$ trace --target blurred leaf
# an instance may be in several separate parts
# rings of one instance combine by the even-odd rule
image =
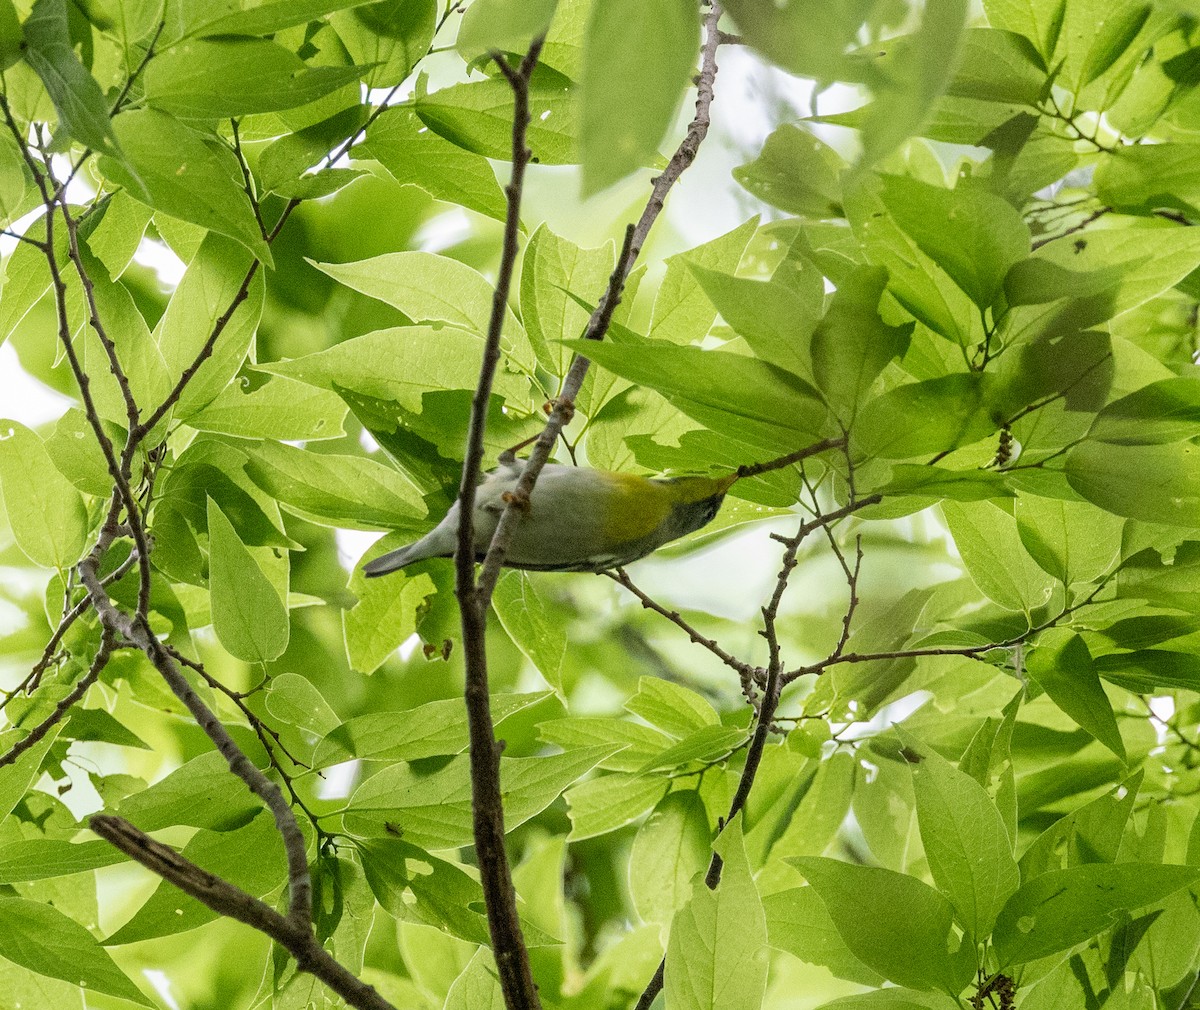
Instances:
[[[898,464],[891,469],[891,480],[877,490],[885,496],[893,495],[971,501],[1014,497],[1015,493],[1009,486],[1003,474],[986,470],[951,470],[938,466]]]
[[[752,1010],[761,1006],[767,983],[767,928],[761,900],[756,889],[743,844],[741,819],[732,820],[713,846],[724,862],[720,883],[711,891],[698,873],[694,878],[690,900],[674,915],[666,953],[665,994],[673,1010]]]
[[[362,6],[374,0],[267,0],[245,10],[236,10],[205,23],[193,31],[194,34],[210,36],[240,35],[249,36],[271,35],[283,29],[317,20],[327,14]]]
[[[832,410],[847,426],[852,425],[859,406],[866,398],[879,375],[892,359],[903,356],[908,346],[913,324],[889,327],[880,317],[878,306],[887,281],[887,272],[881,267],[864,267],[856,270],[838,287],[822,320],[817,326],[812,339],[813,371],[817,387]]]
[[[318,766],[326,766],[354,758],[385,761],[416,761],[423,758],[458,754],[466,750],[468,743],[468,726],[465,706],[460,698],[429,702],[404,711],[380,711],[354,717],[332,730],[316,748],[315,761]],[[492,716],[497,727],[507,718],[550,697],[549,691],[523,694],[497,693],[492,697]]]
[[[807,130],[793,124],[784,124],[776,129],[767,139],[756,159],[733,170],[734,178],[754,196],[773,206],[793,214],[814,218],[842,217],[840,175],[847,165],[839,154]]]
[[[148,1007],[155,1004],[139,990],[88,930],[51,905],[15,896],[0,896],[0,956],[40,974],[65,980],[86,989],[120,998]]]
[[[589,717],[573,716],[569,718],[549,720],[538,724],[539,738],[567,749],[603,744],[620,744],[623,748],[603,761],[600,767],[623,772],[636,771],[652,756],[666,750],[672,743],[672,739],[665,734],[649,726],[619,717]]]
[[[771,946],[792,954],[807,963],[826,967],[834,976],[864,985],[877,986],[883,983],[883,977],[860,961],[843,941],[815,887],[807,886],[793,888],[766,895],[763,900]]]
[[[639,168],[653,163],[659,145],[676,115],[686,86],[695,70],[700,42],[700,18],[693,0],[609,0],[593,6],[587,25],[579,87],[579,152],[582,163],[582,193],[586,197],[603,189]]]
[[[436,199],[454,203],[501,221],[506,214],[506,203],[492,167],[486,159],[446,140],[423,124],[411,107],[393,107],[384,112],[367,130],[366,138],[355,149],[356,153],[376,159],[399,184],[418,186]]]
[[[534,37],[545,33],[555,12],[558,0],[479,0],[469,7],[462,20],[456,42],[456,47],[466,59],[470,60],[493,49],[522,55]]]
[[[1107,929],[1115,923],[1118,911],[1154,904],[1195,880],[1200,874],[1200,868],[1129,862],[1116,864],[1091,864],[1045,873],[1026,882],[1007,902],[997,921],[993,941],[1001,969],[1024,963],[1062,951]]]
[[[1098,441],[1128,445],[1140,445],[1177,441],[1194,438],[1200,430],[1200,377],[1176,377],[1149,384],[1105,406],[1099,413],[1089,432],[1089,437]]]
[[[12,534],[22,552],[37,565],[65,571],[83,556],[87,547],[90,524],[82,497],[74,485],[56,469],[40,437],[34,432],[14,420],[0,420],[0,489]]]
[[[854,45],[863,23],[874,5],[874,0],[838,0],[823,7],[820,17],[813,17],[811,9],[799,0],[732,0],[726,6],[744,39],[774,63],[797,74],[828,80],[840,79],[846,65],[843,55],[850,46]]]
[[[669,794],[663,799],[639,829],[634,841],[629,863],[629,885],[635,909],[644,921],[668,925],[675,913],[690,897],[692,878],[706,867],[710,857],[710,831],[704,805],[695,791],[685,790]]]
[[[1020,34],[999,28],[971,27],[964,33],[961,60],[946,90],[946,94],[995,102],[1012,102],[1035,107],[1049,83],[1044,61],[1031,41]]]
[[[987,597],[1006,609],[1028,613],[1048,601],[1054,583],[1028,554],[1021,542],[1016,523],[1011,516],[997,506],[984,502],[969,505],[945,500],[940,507],[968,573]]]
[[[41,838],[13,842],[0,847],[0,882],[7,884],[85,872],[124,861],[128,858],[106,841],[98,840],[76,843],[60,839]]]
[[[265,662],[282,655],[289,639],[289,623],[287,610],[277,591],[249,552],[216,502],[208,498],[208,528],[210,544],[210,579],[213,627],[222,645],[233,655],[248,662]]]

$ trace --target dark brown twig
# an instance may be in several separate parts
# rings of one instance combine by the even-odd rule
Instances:
[[[317,977],[349,1004],[362,1010],[396,1010],[373,987],[362,982],[325,951],[310,928],[280,914],[268,905],[220,877],[204,870],[171,848],[156,841],[127,821],[117,816],[97,814],[90,818],[89,825],[94,832],[141,865],[221,915],[238,920],[269,936],[293,956],[299,970]]]
[[[519,250],[520,208],[525,170],[532,155],[525,142],[529,116],[529,82],[544,42],[537,38],[516,70],[503,55],[494,52],[491,56],[511,86],[514,98],[511,177],[506,189],[507,207],[501,260],[478,380],[474,393],[458,502],[460,518],[455,563],[455,590],[460,609],[466,672],[464,693],[469,725],[474,840],[489,929],[501,987],[508,1010],[540,1010],[541,1005],[520,923],[505,843],[504,810],[500,776],[501,745],[496,741],[490,705],[486,643],[486,623],[490,592],[475,584],[474,510],[476,489],[481,473],[488,405],[499,360],[509,292]]]

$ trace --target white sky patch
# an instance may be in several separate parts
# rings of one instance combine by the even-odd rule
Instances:
[[[18,355],[11,344],[5,343],[0,346],[0,402],[3,413],[13,416],[27,426],[35,427],[58,419],[72,404],[71,400],[28,375],[20,365]]]
[[[377,532],[340,529],[336,529],[334,533],[339,561],[348,572],[352,571],[368,548],[383,535]]]
[[[134,261],[154,271],[159,281],[169,288],[174,288],[180,283],[187,266],[164,242],[144,237],[134,255]]]
[[[165,972],[155,969],[143,969],[143,974],[156,993],[171,1010],[180,1010],[179,1004],[171,992],[171,980]]]
[[[323,770],[321,778],[318,798],[322,800],[335,800],[344,799],[349,796],[357,777],[360,764],[359,759],[354,759],[335,765]]]
[[[471,237],[473,233],[471,221],[465,209],[458,206],[425,222],[417,231],[414,237],[414,246],[422,252],[437,253],[461,243]]]

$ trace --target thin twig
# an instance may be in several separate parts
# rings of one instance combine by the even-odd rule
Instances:
[[[747,464],[742,465],[737,468],[737,476],[739,480],[755,476],[765,472],[777,470],[797,463],[831,449],[844,447],[847,442],[845,435],[834,438],[829,438],[786,455],[763,463]]]
[[[269,936],[293,956],[299,970],[317,977],[350,1005],[363,1010],[396,1010],[373,987],[361,981],[332,957],[323,947],[309,927],[279,913],[273,908],[222,878],[201,868],[173,849],[156,841],[129,822],[117,816],[97,814],[88,819],[91,830],[138,863],[221,915],[238,920]]]
[[[677,612],[668,609],[657,602],[634,584],[625,569],[619,567],[602,573],[625,588],[639,600],[643,608],[652,610],[666,618],[686,633],[691,641],[702,646],[736,672],[743,681],[756,682],[766,675],[763,669],[744,662],[726,651],[714,640],[704,636]]]
[[[458,501],[460,518],[455,556],[455,590],[460,610],[466,671],[464,696],[468,715],[474,840],[490,935],[501,988],[508,1010],[540,1010],[541,1005],[520,923],[505,843],[504,808],[500,777],[500,753],[490,708],[486,642],[486,626],[489,595],[475,584],[475,543],[474,512],[476,488],[481,474],[488,406],[501,351],[501,341],[511,283],[519,251],[520,209],[525,171],[532,154],[525,139],[529,120],[529,82],[545,39],[536,37],[517,70],[501,54],[492,52],[492,58],[511,86],[514,98],[511,177],[506,189],[507,206],[502,253],[478,380],[474,392]]]
[[[650,197],[637,224],[628,229],[623,247],[605,292],[592,314],[584,334],[584,339],[603,340],[628,277],[652,226],[663,209],[667,194],[694,159],[709,129],[714,80],[717,72],[716,53],[720,41],[717,25],[722,13],[721,5],[714,1],[705,19],[706,36],[697,83],[696,112],[684,138],[662,174],[655,180]],[[574,405],[589,367],[589,360],[578,353],[572,361],[546,425],[536,440],[506,509],[502,514],[487,554],[479,579],[480,592],[489,600],[523,508],[533,491],[537,480],[562,430],[574,414]]]
[[[53,711],[26,736],[17,742],[4,754],[0,757],[0,768],[11,764],[46,736],[49,730],[63,719],[69,711],[86,693],[97,680],[107,664],[114,647],[114,636],[111,628],[103,627],[100,645],[86,674],[77,682],[69,693],[57,703]]]

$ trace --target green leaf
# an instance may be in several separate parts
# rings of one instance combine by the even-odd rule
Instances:
[[[354,758],[387,761],[415,761],[423,758],[459,754],[468,747],[468,727],[466,711],[462,700],[457,698],[431,702],[403,711],[374,712],[352,718],[331,731],[316,748],[315,763],[322,767]],[[497,693],[492,696],[492,716],[497,727],[507,718],[550,697],[549,691],[525,694]]]
[[[956,189],[948,190],[899,176],[884,176],[882,198],[893,218],[923,252],[930,256],[981,309],[992,305],[1002,290],[1004,279],[1012,265],[1030,254],[1030,233],[1019,213],[1006,201],[968,179],[960,179]]]
[[[985,470],[952,470],[939,466],[899,464],[892,468],[890,480],[877,490],[885,496],[904,496],[961,501],[975,501],[999,498],[1012,498],[1015,494],[1003,474]]]
[[[812,17],[811,9],[799,0],[732,0],[726,6],[746,43],[757,49],[773,63],[796,74],[829,80],[839,80],[847,69],[843,53],[855,44],[867,11],[866,5],[853,2],[840,2],[830,5],[819,18]]]
[[[368,128],[365,140],[355,148],[355,154],[376,159],[400,185],[416,185],[436,199],[454,203],[498,220],[504,220],[507,204],[488,159],[453,144],[425,126],[411,107],[395,107],[387,110]]]
[[[567,749],[603,744],[619,744],[623,748],[601,763],[600,767],[616,771],[627,772],[636,771],[646,760],[671,746],[672,738],[649,726],[619,717],[574,717],[549,720],[537,724],[539,739]]]
[[[471,5],[462,19],[456,42],[456,49],[469,61],[493,49],[513,53],[524,53],[534,37],[545,33],[555,12],[558,0],[479,0]]]
[[[22,215],[25,209],[24,200],[28,185],[32,180],[23,156],[10,134],[0,135],[0,220],[7,224]]]
[[[1088,436],[1096,441],[1131,445],[1141,445],[1177,441],[1194,438],[1200,430],[1200,378],[1181,376],[1151,383],[1105,406],[1096,417]]]
[[[217,831],[231,831],[249,822],[264,806],[234,775],[225,759],[214,750],[192,759],[149,787],[127,796],[116,808],[121,817],[131,821],[144,831],[152,831],[180,824]]]
[[[406,840],[433,850],[468,845],[473,837],[469,759],[462,754],[431,774],[407,764],[391,765],[362,783],[349,800],[344,815],[349,831],[377,837],[401,832]],[[505,827],[509,832],[550,805],[569,786],[615,750],[611,746],[584,748],[562,754],[529,758],[501,758],[501,773],[505,802]]]
[[[759,360],[720,350],[705,350],[641,338],[634,342],[599,344],[593,341],[573,340],[564,343],[618,375],[651,388],[673,400],[679,409],[693,417],[690,404],[764,423],[794,433],[797,440],[820,436],[825,411],[811,386],[800,378]]]
[[[272,263],[270,251],[263,237],[243,185],[235,154],[213,134],[193,130],[160,110],[147,108],[124,111],[112,121],[114,130],[124,152],[124,161],[102,156],[98,165],[105,178],[126,188],[131,195],[157,210],[236,240],[268,265]]]
[[[716,317],[716,307],[711,303],[693,272],[695,268],[734,272],[758,224],[758,218],[752,218],[726,234],[678,255],[666,258],[667,269],[656,294],[648,336],[652,339],[667,340],[677,344],[699,343],[706,337]]]
[[[594,194],[655,159],[657,149],[678,110],[684,90],[696,67],[700,22],[696,5],[690,0],[659,0],[651,5],[640,0],[609,0],[593,6],[586,30],[579,90],[580,118],[579,136],[583,196]]]
[[[629,886],[635,909],[644,921],[668,925],[677,911],[690,898],[692,878],[706,867],[710,857],[710,831],[705,807],[698,793],[691,789],[668,794],[659,802],[650,816],[640,827],[634,840],[629,861]]]
[[[988,502],[969,505],[945,500],[941,508],[964,564],[971,578],[987,597],[1006,609],[1028,613],[1048,601],[1054,583],[1022,547],[1015,520],[1002,509]]]
[[[677,738],[682,738],[706,727],[719,725],[719,717],[710,703],[701,696],[685,687],[656,678],[642,677],[639,681],[637,693],[626,701],[625,709]]]
[[[144,73],[145,99],[151,107],[181,118],[203,119],[236,117],[247,114],[277,111],[308,104],[358,79],[361,72],[359,67],[308,67],[295,53],[273,41],[246,37],[185,40],[152,58]]]
[[[281,655],[287,647],[289,632],[288,614],[284,602],[215,501],[209,497],[207,512],[210,547],[210,582],[213,627],[220,642],[233,655],[247,662],[264,663]]]
[[[1189,442],[1149,446],[1129,446],[1083,441],[1066,455],[1065,473],[1072,489],[1089,501],[1113,513],[1130,518],[1193,528],[1200,527],[1200,447]]]
[[[277,887],[286,874],[286,861],[281,837],[272,817],[264,811],[259,813],[249,824],[230,832],[202,830],[195,833],[181,849],[181,854],[210,873],[218,875],[254,897],[260,898]],[[172,884],[164,880],[130,919],[105,939],[105,945],[115,946],[184,932],[217,919],[220,914],[195,898],[182,893]]]
[[[997,921],[993,941],[1001,969],[1058,953],[1106,930],[1117,921],[1117,913],[1154,904],[1197,879],[1200,867],[1179,866],[1129,862],[1116,864],[1088,864],[1045,873],[1027,882],[1008,900]]]
[[[920,759],[910,764],[919,826],[932,877],[941,891],[951,899],[962,925],[978,943],[988,936],[1004,903],[1019,887],[1021,878],[1013,852],[1013,844],[1001,814],[983,786],[929,748],[900,733],[909,750],[917,750]]]
[[[107,842],[102,840],[74,843],[62,839],[40,838],[12,842],[0,848],[0,883],[8,884],[75,874],[125,861],[128,857]]]
[[[506,1004],[491,951],[486,945],[478,948],[466,966],[448,989],[443,1010],[505,1010]]]
[[[989,22],[993,27],[1013,32],[1030,40],[1042,56],[1048,59],[1054,53],[1062,24],[1064,4],[1039,2],[1035,3],[1028,0],[985,0],[983,6]]]
[[[396,573],[385,579],[367,579],[358,565],[352,573],[349,590],[357,596],[357,603],[342,612],[343,637],[348,661],[353,669],[364,674],[372,674],[409,638],[416,632],[418,623],[427,606],[427,601],[437,591],[433,581],[426,572]],[[403,545],[410,533],[381,538],[364,560]]]
[[[62,127],[79,143],[96,151],[120,157],[121,149],[114,134],[107,103],[100,86],[83,65],[73,49],[65,0],[36,0],[22,27],[25,45],[22,51],[25,58],[41,79],[53,103]]]
[[[60,727],[52,727],[38,743],[34,744],[22,755],[13,762],[0,768],[0,821],[3,821],[22,800],[41,773],[42,764],[60,732]],[[5,751],[16,742],[16,734],[10,732],[5,735]]]
[[[961,58],[945,93],[950,95],[996,102],[1011,102],[1036,107],[1049,82],[1044,61],[1034,45],[1025,36],[1001,28],[973,27],[964,32]]]
[[[977,373],[952,373],[920,382],[901,385],[865,403],[859,413],[852,434],[852,445],[860,454],[891,459],[901,459],[948,451],[962,445],[968,445],[994,432],[998,426],[983,398],[983,377]]]
[[[111,279],[116,280],[127,268],[141,243],[145,230],[151,219],[152,213],[149,207],[133,198],[124,190],[118,190],[104,203],[102,216],[98,224],[85,240],[86,248],[103,264]]]
[[[835,218],[843,216],[840,175],[847,165],[838,153],[807,130],[792,124],[784,124],[776,129],[767,139],[755,160],[733,170],[733,176],[745,189],[762,201],[790,213],[811,218]]]
[[[309,184],[316,176],[307,173],[359,130],[369,114],[366,105],[353,105],[319,122],[292,133],[284,134],[263,149],[258,159],[257,176],[263,190],[281,193],[302,183]]]
[[[424,517],[424,506],[418,490],[395,469],[367,457],[318,453],[277,442],[265,441],[248,450],[249,461],[245,470],[257,486],[278,500],[281,506],[322,525],[359,529],[419,529]]]
[[[883,868],[869,867],[818,857],[801,857],[786,860],[801,870],[820,896],[844,942],[860,961],[894,983],[920,990],[943,990],[956,996],[975,974],[975,954],[969,943],[955,944],[952,930],[953,906],[941,894],[915,878]]]
[[[862,963],[850,950],[842,939],[815,887],[808,886],[792,888],[764,896],[763,902],[771,946],[788,952],[808,963],[825,967],[836,977],[865,985],[876,986],[883,984],[883,977]]]
[[[1125,748],[1111,704],[1101,685],[1086,644],[1080,636],[1063,629],[1052,629],[1040,637],[1036,648],[1028,655],[1027,670],[1055,704],[1078,725],[1102,743],[1122,761],[1126,760]]]
[[[35,564],[64,571],[80,559],[87,549],[90,524],[82,496],[73,484],[56,469],[40,437],[17,421],[0,419],[0,490],[12,535],[21,551]]]
[[[402,3],[375,3],[333,13],[330,21],[354,62],[361,67],[372,67],[364,78],[368,88],[389,88],[405,80],[419,61],[428,53],[433,39],[438,13],[437,0],[406,0]]]
[[[148,1007],[154,1007],[154,1003],[142,993],[116,964],[90,932],[50,904],[14,896],[0,896],[0,956],[39,974],[68,981],[83,989],[118,997]]]
[[[1200,658],[1193,653],[1167,650],[1147,649],[1128,653],[1109,654],[1097,657],[1094,661],[1096,672],[1108,680],[1134,692],[1146,693],[1161,689],[1200,690]]]
[[[496,584],[492,602],[502,626],[514,643],[538,670],[556,692],[562,693],[562,667],[567,654],[566,619],[560,608],[555,608],[553,598],[539,588],[545,584],[528,573],[512,570],[503,573]]]
[[[231,35],[259,36],[273,34],[283,29],[317,20],[328,14],[369,4],[376,0],[267,0],[245,10],[234,10],[227,14],[193,27],[189,34],[210,35],[214,36]]]
[[[345,434],[344,423],[347,413],[345,403],[334,393],[282,377],[275,377],[253,388],[245,378],[232,382],[207,405],[188,417],[187,424],[197,430],[243,438],[285,441],[313,441],[339,438]]]
[[[604,287],[613,268],[613,250],[611,244],[592,249],[584,249],[557,235],[543,223],[535,231],[525,247],[520,278],[520,303],[522,319],[540,364],[558,377],[566,373],[568,357],[560,341],[579,335],[586,325],[590,313],[567,293],[594,299]]]
[[[508,161],[512,153],[511,126],[514,108],[512,88],[502,76],[482,81],[456,84],[427,95],[418,94],[412,102],[416,113],[427,127],[454,144],[482,156]],[[538,65],[532,75],[529,92],[530,124],[527,133],[527,145],[532,151],[535,162],[545,165],[576,164],[576,140],[581,130],[577,99],[568,79],[545,66]]]
[[[745,743],[747,734],[745,730],[730,726],[712,725],[697,729],[672,746],[650,758],[637,769],[641,775],[660,769],[680,767],[695,762],[704,763],[718,761],[728,757],[732,752]]]
[[[11,0],[0,0],[0,70],[6,70],[18,61],[21,57],[21,51],[24,40],[22,27],[15,9]]]
[[[288,361],[259,364],[258,369],[336,391],[347,390],[386,401],[394,401],[405,409],[419,413],[423,406],[423,394],[436,390],[474,389],[484,343],[476,333],[444,325],[440,326],[407,326],[374,331],[339,343],[331,348]],[[495,392],[512,402],[523,404],[528,400],[528,383],[523,377],[501,368],[496,375]]]
[[[1119,560],[1123,519],[1086,502],[1065,501],[1021,495],[1015,503],[1014,511],[1021,542],[1030,555],[1041,568],[1066,585],[1082,582],[1090,582],[1110,571]]]
[[[1175,141],[1174,142],[1120,147],[1098,164],[1094,179],[1097,199],[1119,210],[1132,213],[1150,213],[1158,209],[1170,208],[1192,215],[1200,208],[1200,170],[1197,166],[1200,144]]]
[[[816,269],[806,265],[799,269],[782,265],[768,282],[757,281],[690,265],[692,272],[707,296],[727,324],[742,338],[758,358],[812,381],[810,338],[822,314],[824,297],[823,279]]]
[[[767,928],[762,902],[755,887],[744,848],[740,818],[735,818],[723,831],[714,848],[725,861],[721,879],[715,891],[709,890],[700,874],[694,878],[691,899],[674,915],[665,960],[665,997],[672,1010],[757,1010],[762,1004],[767,982]]]
[[[852,424],[859,406],[867,396],[879,375],[892,359],[902,356],[907,349],[913,324],[896,327],[887,325],[879,315],[878,306],[887,282],[887,271],[880,267],[864,267],[856,270],[840,284],[812,338],[813,371],[817,387],[835,414],[848,426]]]
[[[565,795],[572,828],[567,841],[579,841],[622,828],[636,820],[653,807],[668,792],[669,784],[665,779],[651,776],[647,777],[617,773],[596,778],[580,783],[570,788]]]
[[[398,920],[425,923],[471,943],[487,945],[490,941],[481,885],[461,867],[432,855],[417,846],[398,838],[366,839],[356,846],[368,884],[380,905]],[[522,925],[527,944],[532,947],[545,946],[558,942],[527,921],[523,915]]]

